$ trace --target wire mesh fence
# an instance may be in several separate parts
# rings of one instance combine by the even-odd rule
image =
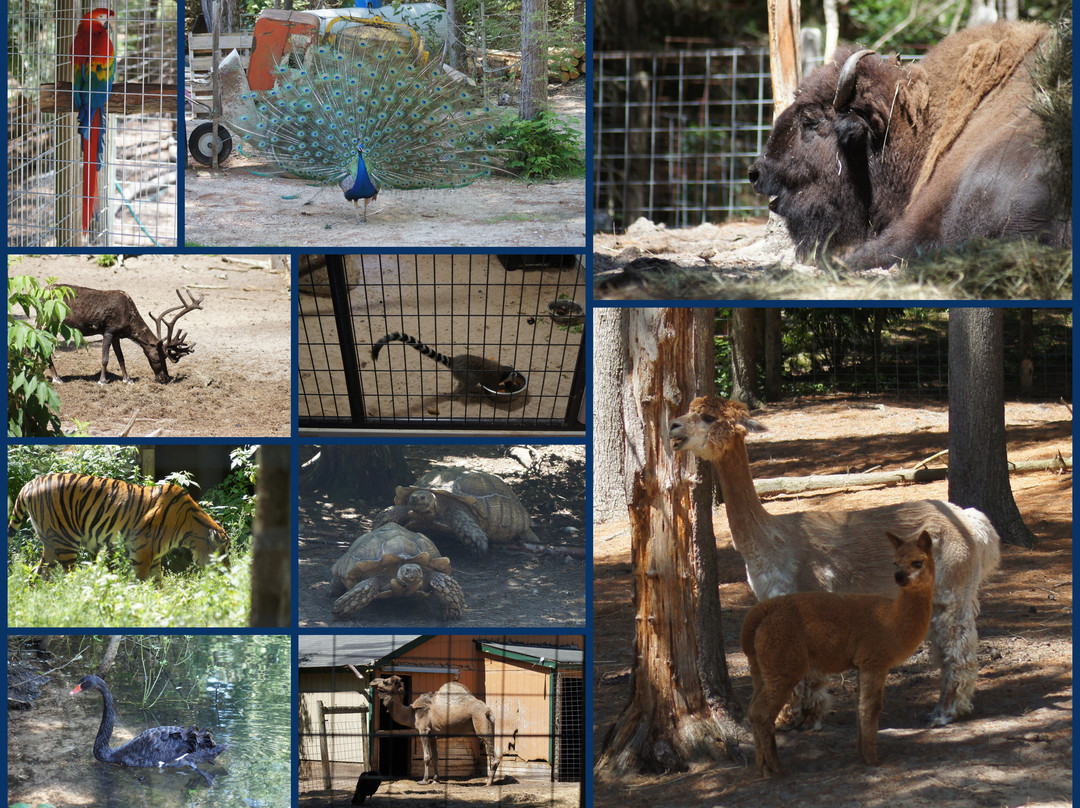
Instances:
[[[579,256],[365,256],[301,256],[299,294],[299,427],[429,428],[584,429],[580,418],[585,386],[585,289]]]
[[[584,636],[576,635],[302,635],[299,639],[299,803],[304,806],[341,804],[343,796],[358,790],[391,805],[511,804],[529,806],[579,806],[585,770]]]
[[[832,393],[863,395],[882,394],[943,400],[948,398],[948,308],[827,308],[805,307],[773,311],[778,317],[782,356],[781,396]],[[1005,389],[1006,397],[1071,398],[1072,338],[1072,314],[1070,309],[1004,309]],[[723,336],[718,347],[718,372],[723,381],[730,375],[730,339],[734,326],[729,310],[721,310],[717,319],[717,333]],[[752,340],[755,366],[764,375],[766,344],[766,310],[758,310]]]
[[[749,166],[761,149],[771,128],[772,107],[768,48],[731,48],[691,51],[594,53],[594,207],[598,229],[623,229],[639,217],[681,228],[743,215],[763,215],[768,201],[755,193],[746,179]]]
[[[37,0],[16,0],[9,10],[8,47],[8,245],[16,247],[78,246],[82,245],[159,247],[177,245],[177,4],[171,0],[160,3],[132,0],[115,5],[105,21],[108,33],[94,39],[93,49],[77,34],[79,23],[95,4],[80,7],[65,0],[58,5]],[[86,197],[93,200],[94,216],[84,228],[84,150],[76,113],[75,91],[80,87],[76,66],[90,57],[103,58],[106,37],[115,57],[115,75],[105,103],[99,176]],[[88,140],[93,139],[93,130],[87,127]]]

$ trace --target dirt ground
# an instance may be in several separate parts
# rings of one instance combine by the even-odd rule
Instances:
[[[779,732],[780,755],[789,775],[764,781],[752,767],[753,748],[742,747],[751,765],[725,760],[667,776],[596,777],[594,805],[604,808],[664,805],[739,808],[828,804],[834,808],[872,808],[897,805],[966,808],[973,806],[1067,806],[1072,804],[1072,473],[1033,472],[1012,476],[1014,498],[1039,544],[1031,550],[1004,545],[1001,570],[983,587],[978,625],[980,677],[973,716],[943,728],[926,729],[922,720],[936,702],[938,677],[930,667],[926,646],[889,676],[879,734],[880,767],[868,768],[857,759],[854,674],[832,678],[833,710],[821,732]],[[837,398],[789,402],[770,407],[758,417],[771,431],[748,439],[751,464],[756,478],[908,467],[947,447],[947,412],[944,405],[879,398],[854,402]],[[629,694],[634,628],[628,523],[598,524],[594,542],[594,755],[598,755]],[[739,648],[738,629],[754,599],[745,580],[745,565],[732,546],[725,514],[713,514],[719,550],[719,578],[728,666],[738,698],[746,705],[752,690],[745,660]],[[1071,411],[1055,403],[1008,403],[1006,415],[1010,460],[1071,457]],[[773,514],[811,509],[853,509],[924,498],[947,498],[947,482],[773,497],[765,505]]]
[[[585,625],[585,561],[560,555],[536,555],[513,543],[493,543],[484,557],[477,560],[455,541],[432,536],[444,554],[452,560],[453,576],[464,590],[467,606],[454,626],[517,627],[579,627]],[[312,500],[302,494],[299,509],[299,626],[304,627],[418,627],[446,625],[437,604],[427,599],[387,599],[375,601],[352,618],[338,621],[332,615],[333,601],[345,591],[332,581],[331,567],[354,540],[370,528],[372,518],[393,502],[336,504],[317,494]],[[533,529],[543,543],[567,549],[585,547],[587,501],[585,481],[585,447],[581,445],[533,446],[534,471],[528,471],[501,447],[469,446],[467,456],[451,452],[456,448],[436,445],[404,447],[415,478],[400,481],[404,486],[435,466],[463,466],[497,475],[510,484],[533,519]]]
[[[463,188],[426,191],[397,191],[387,188],[369,208],[366,224],[336,187],[322,187],[297,178],[257,176],[251,172],[268,170],[264,161],[242,158],[235,150],[216,177],[211,169],[190,161],[185,173],[185,241],[203,246],[390,247],[493,247],[584,248],[586,243],[585,179],[525,182],[508,175],[496,175]],[[585,129],[585,78],[554,88],[549,107],[558,114],[573,118],[583,140]]]
[[[475,805],[510,805],[525,808],[574,808],[582,804],[579,783],[553,783],[548,780],[527,780],[497,775],[495,783],[489,789],[483,777],[463,778],[452,778],[444,782],[422,785],[412,779],[399,779],[382,783],[376,794],[368,798],[365,805],[375,808],[420,808],[427,806],[442,808],[464,808]],[[326,808],[348,804],[355,786],[355,777],[350,781],[335,778],[332,790],[300,791],[299,805],[305,808]]]
[[[196,345],[195,352],[169,365],[170,383],[158,384],[140,347],[129,339],[122,342],[128,372],[135,384],[123,384],[115,354],[110,355],[107,385],[97,385],[101,364],[101,337],[91,337],[86,348],[60,350],[54,362],[65,383],[58,385],[63,430],[74,431],[75,420],[86,423],[91,437],[119,437],[134,414],[129,436],[175,437],[255,436],[288,437],[291,428],[290,407],[291,350],[290,271],[271,266],[267,256],[140,255],[127,257],[123,265],[103,269],[89,256],[26,256],[10,266],[9,272],[103,289],[122,289],[132,297],[151,330],[155,327],[148,312],[160,313],[179,304],[175,290],[182,287],[205,297],[202,308],[186,315],[176,323]]]

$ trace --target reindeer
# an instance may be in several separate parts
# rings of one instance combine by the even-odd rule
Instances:
[[[76,296],[67,301],[70,311],[63,322],[86,335],[102,335],[102,369],[98,384],[105,384],[110,347],[114,348],[124,382],[133,383],[127,372],[120,342],[122,337],[140,344],[159,383],[167,383],[170,379],[165,358],[175,363],[183,356],[192,353],[196,343],[186,343],[186,332],[180,331],[174,335],[174,327],[180,318],[191,311],[202,308],[203,295],[197,298],[189,291],[187,301],[180,290],[176,290],[182,305],[163,311],[159,318],[149,313],[156,326],[156,333],[150,329],[139,313],[135,304],[127,293],[119,290],[105,291],[67,284],[54,284],[72,289]],[[50,358],[49,372],[57,383],[63,382]],[[165,321],[166,315],[180,311],[170,322]],[[163,338],[161,332],[163,324],[168,330]]]

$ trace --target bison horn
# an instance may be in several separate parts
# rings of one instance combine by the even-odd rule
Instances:
[[[854,95],[856,72],[859,61],[864,57],[876,53],[872,50],[865,49],[856,52],[847,58],[840,72],[833,103],[834,109],[841,110],[849,105]]]

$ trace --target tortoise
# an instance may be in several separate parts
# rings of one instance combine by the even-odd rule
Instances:
[[[438,534],[449,534],[466,545],[479,558],[486,553],[489,541],[508,541],[516,539],[535,542],[541,541],[533,531],[531,518],[509,486],[501,479],[491,474],[458,467],[452,467],[429,472],[420,477],[413,486],[399,486],[396,490],[395,505],[387,509],[375,519],[375,524],[398,523],[413,529],[429,530]]]
[[[334,579],[348,590],[334,602],[334,617],[341,618],[356,613],[376,599],[417,595],[434,598],[442,607],[445,618],[451,620],[458,618],[465,605],[464,595],[459,583],[452,578],[450,560],[442,555],[433,542],[421,533],[415,533],[397,524],[389,523],[378,527],[356,539],[332,569]]]

